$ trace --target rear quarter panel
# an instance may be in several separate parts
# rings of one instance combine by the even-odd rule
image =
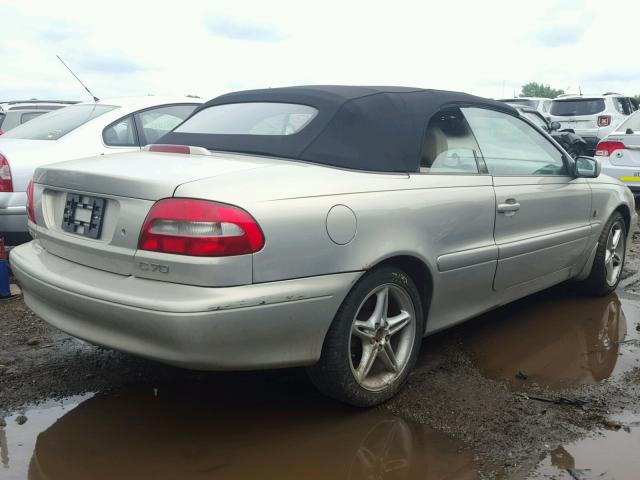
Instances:
[[[383,175],[316,167],[311,170],[282,168],[276,176],[276,170],[247,172],[242,182],[212,180],[183,185],[177,189],[175,196],[194,196],[235,204],[247,210],[260,224],[266,239],[265,248],[253,255],[253,282],[258,283],[344,272],[366,271],[388,258],[407,254],[426,265],[432,278],[433,288],[428,331],[434,331],[493,307],[497,301],[491,287],[495,270],[497,251],[493,237],[495,214],[495,197],[490,175]],[[340,245],[332,241],[327,230],[327,214],[336,204],[348,207],[355,215],[355,236],[346,244]],[[233,185],[243,185],[241,190]]]

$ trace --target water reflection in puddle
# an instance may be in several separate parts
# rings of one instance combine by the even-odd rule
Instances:
[[[530,478],[578,479],[621,480],[634,480],[640,478],[640,425],[639,418],[632,416],[622,416],[617,419],[627,427],[616,430],[604,430],[578,442],[554,449],[539,465]]]
[[[637,332],[635,327],[640,318],[640,302],[632,297],[619,298],[615,294],[605,298],[590,298],[567,293],[565,289],[555,289],[482,316],[464,335],[464,344],[482,373],[487,377],[507,381],[514,387],[525,387],[532,382],[551,387],[563,387],[572,385],[597,383],[613,375],[638,365]],[[522,372],[529,378],[525,381],[516,378],[517,372]]]
[[[252,389],[253,399],[247,400],[240,391],[213,401],[220,392],[149,388],[120,394],[98,394],[71,408],[78,399],[25,412],[29,420],[21,426],[15,422],[16,416],[8,418],[2,445],[0,476],[11,479],[139,479],[214,478],[218,479],[275,478],[413,479],[477,478],[474,456],[445,435],[395,417],[381,410],[357,411],[317,398],[271,399]],[[237,388],[237,385],[222,385],[222,388]]]

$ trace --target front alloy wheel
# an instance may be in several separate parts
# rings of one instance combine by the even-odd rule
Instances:
[[[624,223],[617,221],[619,222],[614,222],[609,231],[609,232],[606,244],[605,259],[606,281],[609,286],[613,286],[617,285],[622,269],[625,252],[624,229]]]
[[[390,398],[399,390],[415,363],[424,330],[424,320],[420,295],[411,277],[398,268],[388,266],[372,270],[366,273],[348,294],[340,307],[326,336],[319,362],[308,369],[311,380],[323,393],[346,403],[362,407],[376,405]]]
[[[615,290],[619,283],[624,265],[626,248],[626,237],[627,233],[626,224],[623,217],[619,211],[613,213],[604,226],[599,238],[595,257],[589,277],[583,282],[586,293],[597,296],[606,296]]]

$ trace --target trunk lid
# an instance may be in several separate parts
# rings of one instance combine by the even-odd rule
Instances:
[[[147,152],[133,152],[104,156],[97,156],[64,162],[37,169],[33,179],[37,183],[68,190],[74,190],[132,198],[155,200],[172,196],[176,188],[183,183],[200,179],[265,167],[270,164],[256,157],[232,157],[221,155],[193,155]]]
[[[172,196],[179,185],[197,180],[232,174],[241,174],[246,171],[269,166],[268,159],[223,155],[191,155],[148,152],[133,152],[102,157],[94,157],[65,162],[38,168],[34,176],[37,226],[34,233],[47,251],[76,263],[115,273],[172,282],[208,286],[225,286],[251,283],[252,255],[242,255],[230,257],[190,257],[137,250],[138,238],[146,216],[155,201]]]

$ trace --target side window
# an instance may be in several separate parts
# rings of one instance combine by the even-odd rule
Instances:
[[[616,108],[619,112],[625,114],[625,115],[629,115],[633,112],[629,99],[625,97],[616,97],[614,101]]]
[[[138,125],[141,131],[142,143],[144,145],[155,143],[160,138],[185,120],[195,109],[198,105],[174,105],[172,106],[166,106],[139,112],[135,114]]]
[[[439,112],[432,117],[427,127],[423,141],[420,172],[425,173],[444,173],[475,174],[479,173],[478,158],[480,150],[468,124],[459,108],[451,108]]]
[[[132,116],[130,115],[113,123],[104,129],[103,136],[104,143],[109,146],[120,146],[135,147],[139,146]]]
[[[463,108],[462,110],[479,144],[481,152],[490,174],[497,176],[566,175],[567,170],[563,160],[563,154],[536,129],[520,119],[507,114],[491,110],[476,108]]]

